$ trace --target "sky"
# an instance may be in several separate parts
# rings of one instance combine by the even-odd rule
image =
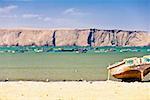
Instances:
[[[0,28],[20,28],[24,27],[29,28],[89,28],[108,29],[114,29],[131,30],[150,31],[150,0],[0,0]]]

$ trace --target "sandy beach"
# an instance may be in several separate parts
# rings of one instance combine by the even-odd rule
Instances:
[[[41,82],[24,81],[20,81],[18,82],[0,82],[0,100],[150,100],[150,83],[148,82],[139,83],[141,82],[126,83],[124,82],[106,81],[86,82]]]

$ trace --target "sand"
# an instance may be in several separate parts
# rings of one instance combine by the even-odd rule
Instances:
[[[24,81],[21,81],[17,82],[0,82],[0,100],[150,100],[150,82],[145,82],[139,83],[141,82],[127,83],[123,82],[107,81],[86,82],[40,82]]]

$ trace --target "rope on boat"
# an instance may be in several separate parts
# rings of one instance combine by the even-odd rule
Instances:
[[[108,69],[107,81],[108,80],[110,80],[110,69]]]
[[[143,71],[141,71],[141,82],[144,78]]]

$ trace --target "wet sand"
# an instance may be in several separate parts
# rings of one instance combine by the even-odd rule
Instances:
[[[122,82],[106,81],[86,82],[40,82],[24,81],[21,81],[17,82],[0,82],[0,100],[150,100],[150,82],[146,82],[140,83],[141,82],[128,83]]]

